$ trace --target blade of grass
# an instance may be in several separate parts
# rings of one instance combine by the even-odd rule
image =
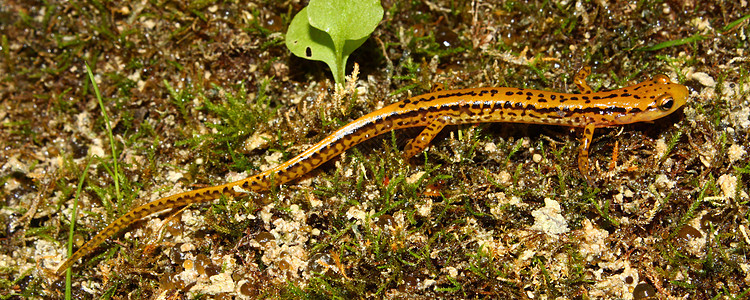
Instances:
[[[699,41],[707,39],[713,35],[695,34],[690,37],[663,42],[649,47],[642,47],[633,50],[638,51],[654,51],[669,47],[678,46]],[[718,31],[721,33],[725,33],[730,30],[731,30],[743,22],[750,18],[750,13],[730,23]]]
[[[721,32],[724,33],[732,29],[733,29],[741,23],[745,21],[746,20],[750,19],[750,14],[748,14],[730,23],[721,29]]]
[[[703,40],[708,38],[707,36],[700,34],[696,34],[691,37],[668,41],[664,42],[648,47],[643,47],[634,50],[637,51],[654,51],[669,47],[678,46],[686,44]]]
[[[85,167],[80,177],[76,192],[76,195],[74,200],[70,224],[69,229],[68,241],[67,246],[67,254],[69,258],[72,255],[73,251],[73,240],[76,220],[77,212],[77,208],[83,184],[87,173],[91,163],[91,158],[89,158]],[[72,297],[72,272],[69,267],[66,271],[65,299],[70,300]]]
[[[113,164],[114,168],[113,173],[115,188],[116,196],[118,202],[122,199],[119,187],[120,178],[119,177],[119,168],[117,162],[117,154],[115,146],[115,141],[113,137],[112,132],[111,124],[105,109],[102,99],[101,94],[95,81],[94,76],[87,62],[86,65],[86,69],[100,107],[102,115],[104,118],[108,136],[109,137],[112,155]]]

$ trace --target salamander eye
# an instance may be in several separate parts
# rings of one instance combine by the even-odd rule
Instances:
[[[674,99],[670,96],[668,95],[664,95],[659,99],[657,104],[659,109],[662,111],[669,111],[674,105]]]

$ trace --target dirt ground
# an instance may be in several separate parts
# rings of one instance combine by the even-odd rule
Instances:
[[[0,147],[0,299],[63,299],[447,298],[576,299],[740,299],[750,295],[748,187],[750,180],[750,40],[750,4],[745,0],[711,1],[680,0],[656,1],[382,1],[385,16],[368,40],[349,58],[348,75],[357,62],[359,74],[350,94],[335,98],[332,77],[326,64],[294,57],[283,43],[287,25],[307,1],[257,1],[242,3],[215,1],[3,1],[0,7]],[[140,204],[184,191],[240,180],[290,159],[350,121],[393,102],[428,92],[433,88],[517,87],[574,93],[573,75],[586,65],[593,69],[588,81],[595,90],[617,89],[663,74],[689,88],[689,102],[677,112],[653,122],[597,129],[591,149],[593,186],[578,172],[577,159],[581,130],[561,126],[497,123],[455,126],[444,129],[425,152],[407,161],[400,156],[404,145],[420,131],[401,130],[366,141],[300,179],[265,192],[217,200],[153,214],[117,234],[73,266],[68,277],[53,273],[68,255],[69,242],[76,249],[119,216]],[[86,70],[87,63],[102,95],[98,100]]]

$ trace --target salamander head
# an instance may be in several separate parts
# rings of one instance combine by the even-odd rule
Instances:
[[[689,94],[688,89],[683,85],[671,81],[666,75],[660,74],[649,80],[639,84],[625,88],[635,97],[639,98],[628,110],[628,112],[616,118],[616,123],[623,124],[652,121],[667,116],[686,104]]]

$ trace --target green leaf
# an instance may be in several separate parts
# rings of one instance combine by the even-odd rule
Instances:
[[[289,26],[286,36],[285,42],[288,49],[297,56],[308,59],[326,62],[334,71],[335,56],[332,39],[328,34],[311,26],[308,21],[307,14],[307,7],[305,7],[294,17]]]
[[[379,0],[311,0],[308,6],[309,9],[308,16],[309,23],[314,27],[324,31],[330,35],[335,43],[343,43],[344,40],[358,40],[368,37],[374,30],[383,16],[384,11],[380,5]]]
[[[286,46],[297,56],[312,60],[324,61],[331,69],[337,84],[344,84],[344,69],[349,55],[364,43],[383,17],[383,10],[378,0],[312,0],[308,6],[304,8],[293,18],[286,35]]]

